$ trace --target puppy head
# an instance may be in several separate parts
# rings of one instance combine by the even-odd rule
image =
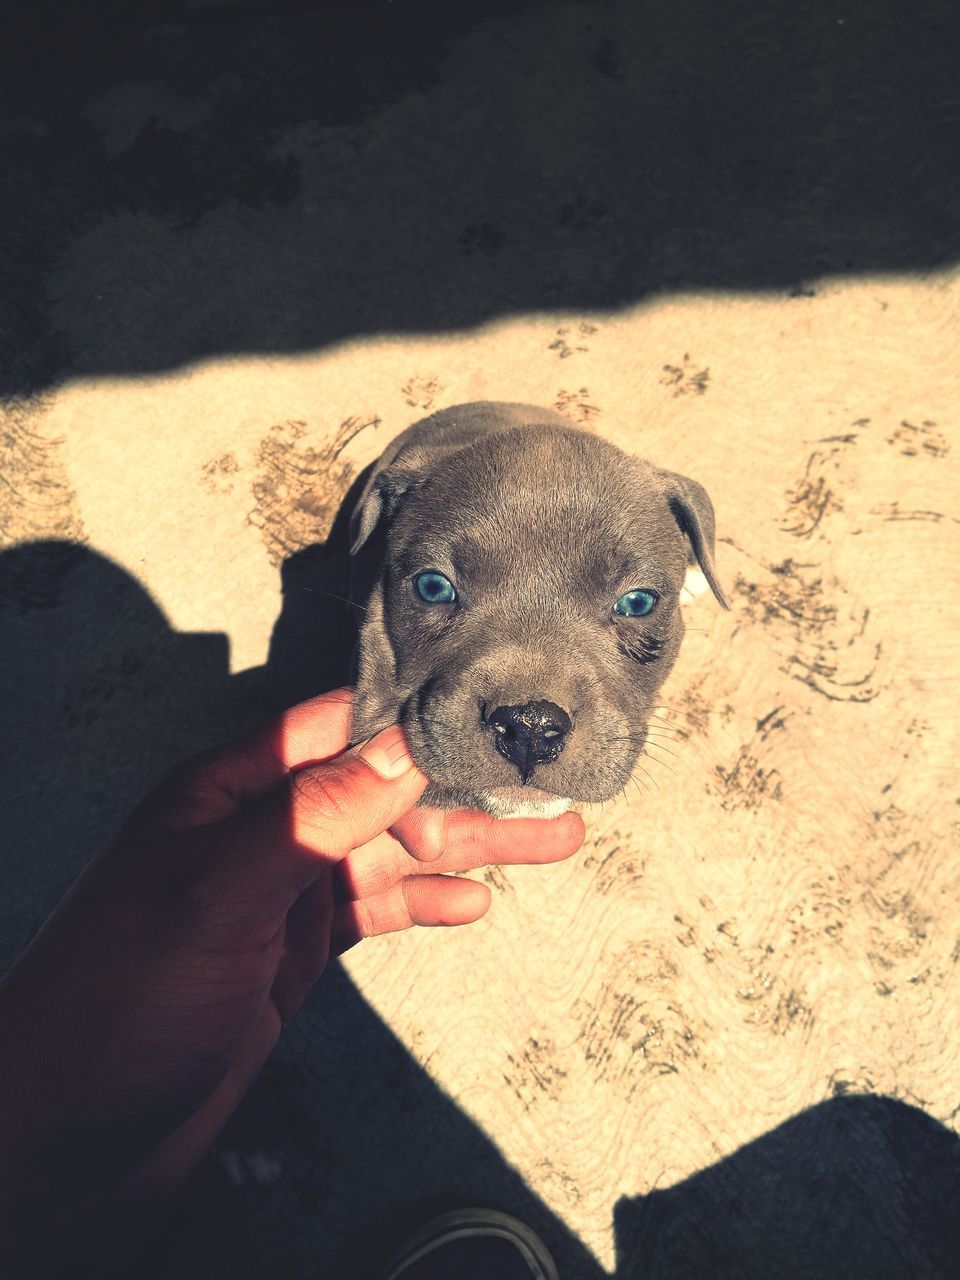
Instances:
[[[726,604],[712,567],[713,510],[706,492],[697,483],[658,469],[574,428],[531,426],[483,437],[455,450],[415,443],[374,479],[354,516],[355,552],[365,547],[371,581],[360,633],[354,735],[358,740],[397,720],[405,726],[416,761],[432,781],[422,803],[480,808],[499,816],[559,813],[572,802],[603,802],[623,789],[638,759],[659,690],[675,661],[684,629],[678,604],[688,568],[696,563],[722,605]]]

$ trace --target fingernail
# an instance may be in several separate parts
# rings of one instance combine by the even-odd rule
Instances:
[[[396,779],[413,768],[415,763],[410,753],[403,729],[397,724],[381,732],[363,746],[357,754],[386,779]]]

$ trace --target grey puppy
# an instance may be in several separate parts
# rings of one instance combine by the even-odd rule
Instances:
[[[405,727],[414,757],[430,780],[421,804],[477,808],[498,816],[555,815],[574,802],[603,802],[624,788],[640,755],[659,690],[676,659],[684,629],[679,606],[684,583],[694,577],[727,608],[713,565],[714,511],[707,493],[697,482],[653,466],[582,430],[555,412],[521,404],[481,402],[442,410],[399,434],[374,466],[352,516],[352,598],[360,611],[353,738],[360,742],[394,721]]]

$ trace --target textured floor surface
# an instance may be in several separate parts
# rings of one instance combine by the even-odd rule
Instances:
[[[957,1275],[960,1081],[958,514],[960,107],[955,81],[958,21],[950,5],[899,6],[585,3],[414,7],[396,2],[319,12],[159,23],[26,63],[7,85],[2,139],[16,195],[2,222],[10,272],[0,299],[0,620],[5,847],[0,857],[0,962],[12,960],[92,851],[160,770],[272,708],[341,681],[348,638],[337,511],[354,478],[406,424],[433,408],[484,397],[553,405],[587,428],[705,484],[718,511],[718,568],[733,606],[691,605],[684,650],[663,694],[662,730],[623,798],[587,812],[587,845],[565,866],[488,872],[494,908],[469,930],[388,937],[361,946],[321,986],[185,1194],[139,1275],[162,1277],[360,1277],[406,1224],[456,1202],[488,1202],[531,1219],[555,1250],[565,1277],[945,1278]]]

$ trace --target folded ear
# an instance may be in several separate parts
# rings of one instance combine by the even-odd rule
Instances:
[[[659,475],[665,486],[665,496],[680,529],[690,544],[690,563],[696,562],[719,603],[723,608],[728,609],[729,605],[717,578],[713,560],[715,541],[715,518],[713,505],[705,489],[696,481],[676,473],[661,471]]]
[[[423,477],[419,472],[400,467],[389,467],[384,470],[372,472],[352,514],[350,528],[351,544],[350,553],[356,555],[369,539],[379,524],[392,518],[403,496],[422,483]]]

